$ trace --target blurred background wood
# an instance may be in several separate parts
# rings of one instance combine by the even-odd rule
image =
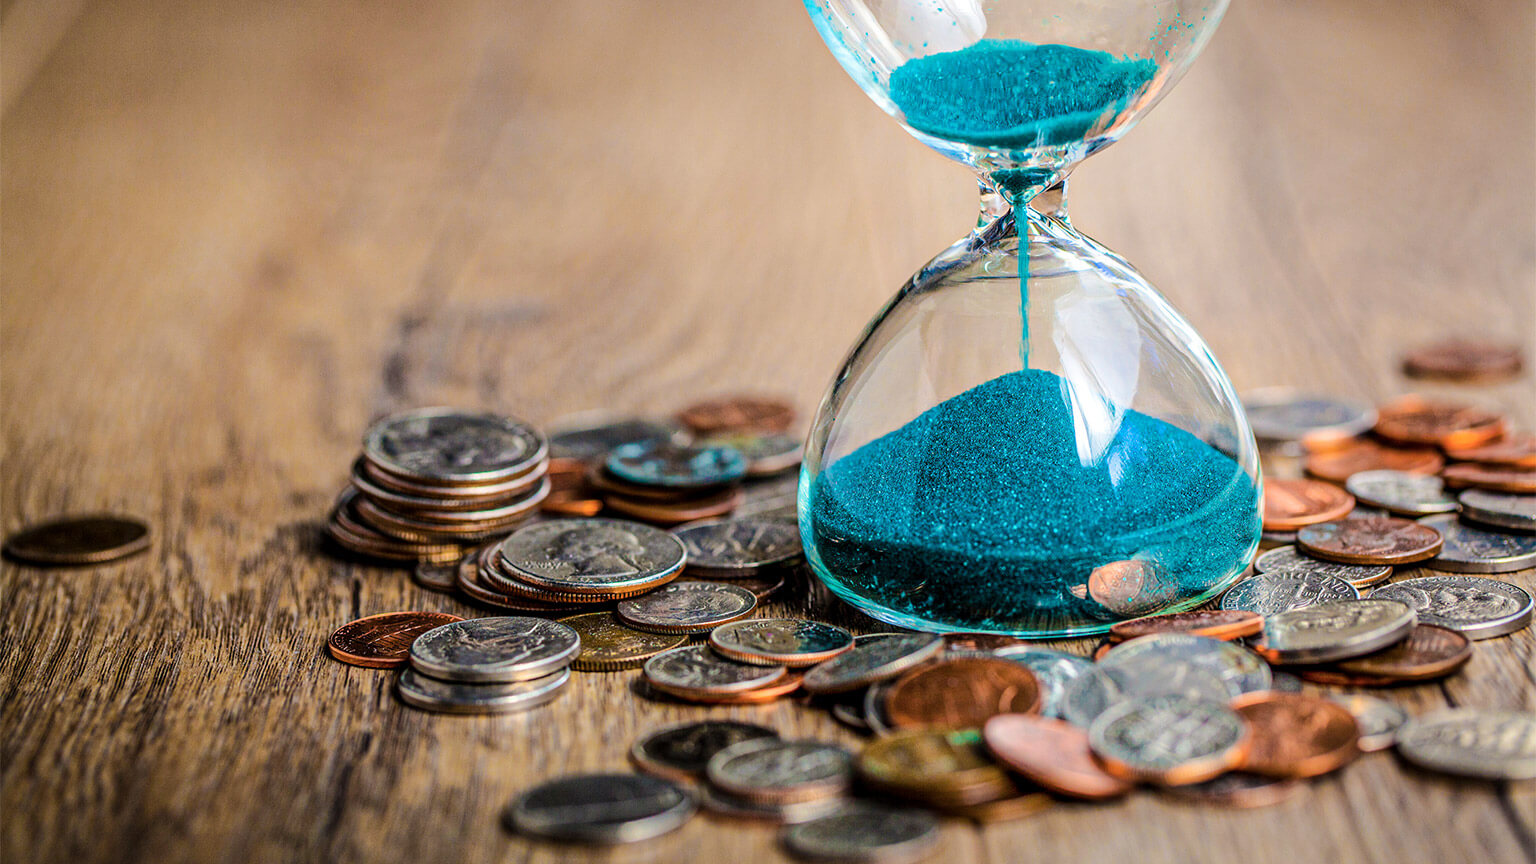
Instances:
[[[65,2],[0,2],[0,370],[4,530],[57,512],[112,508],[144,515],[156,528],[153,552],[117,566],[80,570],[0,569],[0,804],[4,857],[12,861],[489,860],[779,860],[770,829],[701,818],[666,840],[609,853],[526,844],[499,829],[496,812],[520,787],[574,769],[618,768],[638,732],[705,712],[634,700],[625,675],[582,675],[555,706],[520,718],[442,718],[405,709],[390,697],[390,676],[329,662],[321,643],[332,627],[357,615],[403,608],[470,609],[415,587],[403,572],[346,563],[324,555],[316,532],[370,418],[401,406],[442,403],[502,408],[541,423],[584,408],[665,413],[699,396],[742,388],[792,394],[808,414],[857,331],[904,278],[973,223],[975,190],[962,170],[917,146],[848,82],[796,3],[577,0],[563,3]],[[1536,22],[1525,0],[1458,5],[1380,0],[1240,0],[1187,80],[1124,142],[1088,163],[1072,182],[1074,222],[1139,265],[1203,333],[1240,388],[1286,383],[1378,399],[1416,388],[1396,372],[1403,348],[1458,332],[1534,342],[1536,296]],[[1529,861],[1536,843],[1536,797],[1528,786],[1466,784],[1410,772],[1376,754],[1269,811],[1206,811],[1143,794],[1115,807],[1063,807],[1015,824],[947,827],[942,860]],[[1462,677],[1391,693],[1416,712],[1448,704],[1536,708],[1532,633],[1484,643]],[[820,715],[784,704],[709,712],[756,718],[795,734],[855,740]],[[1511,384],[1458,392],[1536,424],[1531,376]]]

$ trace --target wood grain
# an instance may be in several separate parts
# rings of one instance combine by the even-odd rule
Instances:
[[[699,818],[669,838],[610,853],[524,843],[498,827],[498,809],[530,782],[575,770],[624,767],[625,748],[645,729],[705,712],[633,698],[626,675],[579,674],[561,701],[529,716],[456,719],[407,710],[390,696],[390,676],[329,661],[322,645],[331,628],[358,615],[416,607],[472,614],[472,606],[419,589],[400,571],[339,561],[321,551],[316,529],[370,418],[398,407],[438,402],[500,408],[542,423],[582,409],[665,413],[699,396],[744,387],[789,393],[809,412],[856,331],[908,274],[973,222],[973,190],[964,173],[910,140],[845,79],[796,4],[610,0],[544,3],[94,2],[74,19],[19,0],[4,6],[5,80],[0,145],[0,365],[3,528],[64,511],[106,508],[141,514],[157,531],[153,551],[121,565],[75,570],[0,568],[0,855],[15,861],[780,861],[770,828]],[[1536,28],[1530,3],[1410,4],[1377,0],[1239,3],[1185,83],[1124,142],[1082,168],[1071,190],[1075,223],[1140,265],[1204,334],[1240,388],[1285,383],[1380,399],[1411,389],[1395,366],[1405,347],[1451,332],[1531,341],[1536,325]],[[1191,808],[1146,794],[1106,807],[1065,806],[1011,825],[948,823],[937,861],[1529,861],[1536,852],[1536,796],[1529,786],[1462,783],[1410,771],[1378,753],[1267,811],[1238,813]],[[1389,693],[1416,713],[1448,704],[1536,708],[1532,633],[1485,642],[1457,679]],[[827,718],[792,704],[710,710],[857,745]],[[1536,425],[1536,392],[1531,379],[1458,393],[1511,411],[1522,427]],[[813,592],[779,607],[848,615]],[[27,43],[21,14],[48,20]]]

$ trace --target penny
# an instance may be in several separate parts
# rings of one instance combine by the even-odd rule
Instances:
[[[638,597],[620,601],[616,607],[619,617],[631,627],[661,633],[677,633],[684,634],[709,630],[719,625],[745,618],[757,605],[757,596],[744,588],[727,583],[690,581],[675,581]]]
[[[994,652],[994,656],[1021,664],[1034,673],[1042,692],[1040,714],[1049,717],[1060,717],[1066,692],[1071,683],[1094,668],[1093,663],[1083,657],[1051,650],[1024,646],[1003,647]]]
[[[1497,580],[1472,576],[1431,576],[1400,581],[1375,589],[1372,599],[1391,599],[1401,601],[1414,609],[1420,622],[1456,630],[1474,641],[1507,634],[1529,627],[1532,618],[1533,600],[1530,594],[1517,586]]]
[[[1472,644],[1464,634],[1434,625],[1418,623],[1404,640],[1382,651],[1334,663],[1332,668],[1349,675],[1370,677],[1392,682],[1422,681],[1443,677],[1460,668],[1472,657]]]
[[[1302,392],[1291,388],[1265,388],[1243,396],[1244,409],[1255,437],[1275,441],[1301,440],[1319,436],[1353,436],[1369,430],[1376,420],[1376,410],[1367,403]]]
[[[397,668],[407,664],[411,645],[418,636],[441,625],[463,620],[460,616],[434,612],[396,612],[369,616],[344,624],[332,633],[327,641],[327,649],[334,658],[344,663],[367,668]]]
[[[895,677],[937,655],[944,644],[939,637],[926,634],[890,634],[881,639],[857,641],[854,648],[813,667],[806,673],[804,684],[806,691],[816,694],[843,693]]]
[[[843,862],[870,862],[874,864],[905,864],[925,856],[939,842],[938,818],[923,810],[894,808],[867,802],[856,802],[826,816],[786,828],[781,836],[781,842],[792,854],[809,860]]]
[[[1098,566],[1090,572],[1087,584],[1087,593],[1096,602],[1117,615],[1131,617],[1143,615],[1167,604],[1177,589],[1177,585],[1164,577],[1161,567],[1154,562],[1142,560],[1119,560]]]
[[[746,475],[747,463],[742,454],[732,448],[685,446],[652,442],[635,442],[618,446],[611,451],[604,462],[606,470],[621,481],[638,485],[683,490],[705,489],[736,482]]]
[[[801,823],[817,819],[838,811],[846,805],[846,799],[833,797],[783,804],[753,801],[726,793],[705,783],[698,791],[702,806],[712,813],[723,817],[757,820],[788,825]]]
[[[1404,519],[1388,517],[1384,518],[1348,519],[1307,526],[1298,532],[1297,547],[1308,555],[1326,560],[1354,564],[1398,565],[1427,560],[1438,554],[1442,546],[1441,535],[1432,528]]]
[[[1018,793],[1018,789],[987,753],[979,732],[975,730],[905,730],[869,743],[858,756],[857,767],[862,785],[881,792],[938,806],[960,806],[998,800]]]
[[[963,632],[941,634],[945,653],[961,655],[988,654],[1004,648],[1028,646],[1024,640],[1004,634]]]
[[[150,546],[150,532],[147,524],[135,518],[106,514],[61,517],[30,525],[6,538],[3,549],[7,556],[27,563],[41,565],[76,565],[99,564],[117,560],[142,552]]]
[[[498,547],[501,563],[518,579],[550,590],[568,593],[606,592],[662,584],[681,570],[686,557],[681,542],[667,532],[639,523],[613,519],[564,520],[541,522],[515,531]]]
[[[600,844],[615,844],[639,841],[662,835],[681,827],[696,811],[696,802],[692,795],[676,783],[652,776],[613,773],[573,775],[546,782],[522,793],[507,807],[503,819],[509,829],[520,834],[565,841]]]
[[[707,763],[706,776],[713,786],[730,794],[756,802],[789,803],[837,796],[846,792],[852,784],[852,755],[843,748],[813,740],[787,741],[774,737],[743,741],[717,752]]]
[[[480,484],[464,486],[438,486],[415,482],[389,474],[360,457],[353,463],[350,482],[371,499],[403,509],[442,512],[487,509],[528,496],[545,480],[536,470],[496,484]]]
[[[1415,613],[1407,604],[1391,599],[1383,599],[1378,592],[1368,599],[1339,601],[1283,612],[1266,617],[1262,641],[1253,648],[1270,662],[1279,665],[1322,663],[1362,656],[1401,642],[1409,636],[1418,621]]]
[[[1094,721],[1088,732],[1090,745],[1107,771],[1124,779],[1174,787],[1206,781],[1240,764],[1251,740],[1245,721],[1224,704],[1165,695],[1119,703],[1110,707]]]
[[[1395,704],[1369,696],[1353,694],[1330,694],[1326,696],[1341,705],[1354,716],[1359,730],[1357,745],[1361,752],[1373,752],[1389,748],[1395,743],[1397,731],[1408,719],[1407,713]]]
[[[1442,536],[1444,544],[1439,554],[1426,565],[1436,570],[1463,573],[1508,573],[1536,566],[1536,535],[1484,530],[1464,522],[1453,514],[1424,518],[1419,522],[1438,531]]]
[[[1263,486],[1263,529],[1270,531],[1285,531],[1296,530],[1306,525],[1334,520],[1347,514],[1355,505],[1354,497],[1335,486],[1318,481],[1299,479],[1293,480],[1267,479]]]
[[[733,433],[711,436],[697,443],[707,447],[723,446],[738,450],[747,461],[747,477],[770,477],[793,469],[801,465],[803,445],[801,438],[783,434],[766,434],[750,432]]]
[[[601,462],[612,449],[622,444],[645,441],[673,442],[679,437],[681,430],[670,422],[633,418],[594,420],[577,417],[558,422],[549,439],[550,456],[587,463]]]
[[[1459,494],[1463,518],[1497,528],[1527,532],[1536,532],[1536,496],[1506,493],[1477,489],[1468,489]]]
[[[443,625],[421,634],[411,646],[409,654],[411,666],[423,674],[446,681],[482,683],[523,681],[544,676],[569,665],[580,649],[580,637],[570,627],[556,622],[530,617],[489,617],[464,620]]]
[[[387,416],[372,426],[364,436],[364,455],[374,466],[396,475],[440,485],[454,485],[499,482],[532,470],[547,458],[547,443],[537,431],[520,421],[495,414],[463,412],[447,408],[427,408]]]
[[[619,514],[664,526],[673,526],[698,520],[715,518],[729,515],[746,499],[740,488],[731,488],[709,496],[668,503],[634,500],[620,496],[610,495],[604,498],[605,506]]]
[[[1430,448],[1406,448],[1385,446],[1367,439],[1360,439],[1346,446],[1325,452],[1312,453],[1305,460],[1304,467],[1307,474],[1322,480],[1342,484],[1352,475],[1363,471],[1387,469],[1422,474],[1437,474],[1444,466],[1444,459],[1438,451]]]
[[[773,729],[754,724],[727,720],[709,720],[664,728],[651,733],[636,741],[630,751],[630,758],[636,767],[647,773],[673,780],[687,781],[702,778],[711,757],[730,746],[744,741],[779,737]]]
[[[1110,638],[1121,641],[1162,633],[1180,633],[1230,641],[1256,634],[1262,630],[1263,616],[1247,610],[1229,609],[1190,611],[1130,620],[1113,624],[1110,629]]]
[[[1130,791],[1132,784],[1106,772],[1093,757],[1086,732],[1061,720],[1020,714],[992,716],[983,727],[984,740],[992,754],[1011,769],[1050,791],[1071,797],[1091,800],[1116,797]]]
[[[1302,553],[1292,544],[1270,550],[1259,556],[1254,563],[1255,570],[1261,573],[1292,570],[1301,570],[1336,577],[1358,589],[1372,586],[1389,578],[1393,572],[1391,567],[1382,565],[1350,565],[1313,558]]]
[[[1488,342],[1451,339],[1417,348],[1407,354],[1403,362],[1403,372],[1410,377],[1468,382],[1480,382],[1515,376],[1521,371],[1523,364],[1522,352],[1518,346]]]
[[[1323,697],[1296,693],[1263,692],[1246,694],[1233,701],[1232,706],[1249,726],[1252,741],[1239,767],[1246,772],[1282,778],[1303,778],[1319,776],[1340,769],[1357,755],[1358,726],[1354,717],[1344,706]]]
[[[945,661],[906,672],[894,685],[887,700],[886,710],[895,728],[977,729],[989,718],[1000,713],[1038,713],[1041,697],[1039,685],[1033,673],[1020,665],[1000,658],[966,658]]]
[[[1410,395],[1378,409],[1379,418],[1374,428],[1376,435],[1401,444],[1426,444],[1457,448],[1477,446],[1500,438],[1507,430],[1507,421],[1500,415],[1475,407],[1455,403],[1433,402]]]
[[[728,693],[694,693],[683,698],[696,703],[730,705],[769,703],[799,691],[803,681],[803,673],[791,669],[782,678],[767,684],[747,690]]]
[[[1290,797],[1300,786],[1296,781],[1279,779],[1241,772],[1230,772],[1201,783],[1166,788],[1165,792],[1176,798],[1195,803],[1239,809],[1250,809],[1274,805]]]
[[[721,657],[705,645],[683,647],[664,652],[648,660],[644,667],[644,674],[650,684],[663,692],[684,697],[700,694],[722,694],[749,690],[771,684],[785,676],[787,671],[784,666],[762,666],[740,663]]]
[[[601,611],[560,618],[559,623],[566,625],[576,632],[580,638],[581,651],[571,662],[572,669],[591,672],[614,671],[637,668],[650,658],[664,651],[679,647],[688,640],[685,634],[669,635],[645,632],[627,627],[613,612]]]
[[[1222,610],[1246,610],[1264,616],[1334,601],[1359,598],[1359,591],[1353,585],[1336,576],[1310,570],[1291,569],[1262,572],[1237,583],[1223,595],[1219,605]]]
[[[1398,730],[1396,746],[1399,755],[1420,767],[1460,776],[1497,780],[1520,780],[1536,778],[1536,714],[1463,708],[1440,711],[1410,719]]]
[[[757,396],[739,395],[698,402],[680,411],[676,419],[697,435],[705,436],[744,432],[784,433],[792,424],[795,416],[793,405],[784,400]]]
[[[683,526],[673,531],[687,551],[689,570],[716,578],[749,577],[769,568],[779,567],[802,558],[803,554],[798,526],[777,520],[744,517],[735,519],[708,521]]]
[[[1531,495],[1536,493],[1536,469],[1487,466],[1476,463],[1459,463],[1445,468],[1441,475],[1447,485],[1456,488],[1465,488],[1469,487],[1493,491]]]
[[[878,736],[884,737],[894,734],[896,731],[891,722],[886,707],[891,689],[895,686],[895,680],[887,680],[872,685],[867,688],[863,702],[863,719],[871,731]]]
[[[438,713],[465,714],[497,714],[525,711],[549,703],[560,695],[570,678],[569,669],[562,669],[542,677],[511,682],[485,683],[470,683],[440,680],[420,673],[412,668],[405,668],[396,681],[396,691],[402,701],[414,707]]]
[[[719,626],[710,633],[709,646],[724,657],[741,662],[759,665],[809,666],[822,662],[851,649],[854,644],[852,634],[842,628],[820,622],[800,619],[779,618],[739,621]]]
[[[585,497],[579,494],[570,492],[552,492],[540,505],[541,512],[559,517],[594,517],[602,511],[604,503],[601,499]]]
[[[1536,435],[1526,435],[1500,439],[1489,443],[1467,448],[1449,448],[1444,451],[1453,460],[1475,462],[1507,467],[1531,469],[1536,468]]]
[[[1163,633],[1142,637],[1121,643],[1112,648],[1099,663],[1100,669],[1112,676],[1124,691],[1132,691],[1131,682],[1144,686],[1147,681],[1159,679],[1159,669],[1168,669],[1163,683],[1171,681],[1176,664],[1191,664],[1212,672],[1227,688],[1226,698],[1249,692],[1269,689],[1272,681],[1270,668],[1251,651],[1228,642],[1184,633]]]
[[[1458,505],[1454,499],[1444,493],[1444,482],[1438,477],[1391,470],[1375,470],[1355,473],[1346,480],[1345,487],[1359,502],[1384,509],[1396,515],[1417,516],[1456,511]]]

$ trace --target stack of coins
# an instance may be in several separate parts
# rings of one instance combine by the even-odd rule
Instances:
[[[574,630],[560,623],[532,617],[491,617],[455,621],[430,629],[415,638],[408,651],[409,666],[403,670],[396,683],[397,694],[404,703],[428,711],[464,714],[486,714],[524,711],[553,701],[563,690],[570,678],[569,666],[580,650],[580,638]]]
[[[602,464],[589,470],[588,483],[601,493],[606,511],[660,525],[672,525],[729,514],[745,500],[741,485],[747,473],[747,461],[740,451],[730,447],[685,445],[651,441],[640,441],[619,445],[606,456]]]

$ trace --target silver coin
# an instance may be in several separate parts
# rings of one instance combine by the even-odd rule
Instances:
[[[1305,555],[1294,545],[1286,545],[1268,551],[1258,556],[1254,563],[1255,570],[1262,573],[1291,570],[1302,570],[1339,578],[1357,588],[1368,587],[1389,578],[1393,571],[1391,567],[1379,565],[1353,565],[1325,561]]]
[[[1216,697],[1216,701],[1225,701],[1243,693],[1271,689],[1272,677],[1268,665],[1253,652],[1230,642],[1182,633],[1163,633],[1128,640],[1110,649],[1099,662],[1099,668],[1114,678],[1124,692],[1139,696],[1156,694],[1142,690],[1133,691],[1127,682],[1134,681],[1144,688],[1144,681],[1160,679],[1168,689],[1161,691],[1194,696],[1196,692],[1177,689],[1172,686],[1174,675],[1180,665],[1188,664],[1213,672],[1227,693],[1224,697]],[[1206,695],[1208,691],[1198,691],[1200,697],[1210,698],[1216,694]]]
[[[785,565],[803,557],[800,534],[796,525],[772,518],[745,517],[692,523],[675,530],[674,534],[685,545],[689,570],[705,573],[714,578],[745,577],[755,575],[763,569]]]
[[[645,677],[660,687],[687,690],[708,690],[716,692],[736,692],[767,686],[787,674],[784,666],[763,666],[740,663],[721,657],[705,645],[694,645],[671,650],[649,658],[644,667]]]
[[[756,595],[742,587],[728,583],[689,581],[675,581],[639,596],[621,601],[616,605],[616,613],[625,623],[642,630],[673,633],[702,631],[747,616],[757,605]]]
[[[1360,591],[1348,582],[1336,576],[1309,570],[1292,569],[1288,570],[1273,570],[1257,574],[1237,583],[1222,598],[1219,608],[1248,610],[1267,616],[1281,612],[1339,600],[1358,599]]]
[[[1237,695],[1236,687],[1213,670],[1198,664],[1161,658],[1154,662],[1131,664],[1123,668],[1107,668],[1102,672],[1115,682],[1118,692],[1118,702],[1164,695],[1178,695],[1191,699],[1213,701],[1225,703]]]
[[[858,639],[854,648],[811,668],[805,675],[802,686],[808,693],[819,694],[847,692],[893,677],[937,655],[943,647],[942,638],[929,634],[889,634],[873,640]]]
[[[1110,707],[1094,721],[1088,732],[1090,746],[1096,754],[1121,766],[1137,779],[1158,780],[1167,772],[1196,765],[1208,765],[1209,776],[1215,776],[1233,765],[1248,734],[1246,722],[1223,703],[1191,699],[1175,695],[1165,695],[1119,703]]]
[[[539,618],[508,616],[469,619],[439,626],[420,635],[410,648],[410,663],[418,672],[441,680],[477,683],[522,681],[542,677],[568,665],[580,651],[580,639],[575,630],[563,624]]]
[[[1461,492],[1459,498],[1464,518],[1495,527],[1536,533],[1536,495],[1526,495],[1479,489],[1468,489]]]
[[[1062,700],[1060,716],[1063,720],[1085,730],[1091,727],[1092,723],[1110,707],[1124,700],[1118,682],[1095,666],[1072,680],[1068,685]]]
[[[1363,752],[1374,752],[1388,748],[1394,744],[1398,730],[1408,719],[1407,713],[1400,707],[1384,700],[1368,696],[1352,694],[1327,694],[1329,698],[1345,707],[1355,717],[1359,730],[1358,748]]]
[[[1264,776],[1238,771],[1230,771],[1213,779],[1198,783],[1181,786],[1168,787],[1162,790],[1176,799],[1203,805],[1213,805],[1244,809],[1268,806],[1279,803],[1292,795],[1300,785],[1298,781]]]
[[[863,707],[863,716],[866,726],[877,736],[884,737],[893,734],[895,730],[886,711],[887,696],[896,682],[892,679],[871,685],[865,692]]]
[[[921,858],[939,842],[938,818],[926,810],[890,807],[866,802],[851,803],[833,814],[785,829],[781,835],[781,842],[792,854],[809,860],[847,862],[878,862],[882,864],[901,864]]]
[[[440,562],[424,561],[418,562],[413,572],[413,579],[419,585],[430,590],[445,592],[451,592],[455,590],[458,569],[463,565],[465,559],[471,559],[478,555],[479,550],[476,549],[467,554],[464,559],[456,562]]]
[[[1384,509],[1371,506],[1364,506],[1357,504],[1356,507],[1343,517],[1345,519],[1365,519],[1384,518],[1393,515]]]
[[[1366,655],[1400,642],[1410,634],[1418,620],[1412,608],[1394,599],[1382,599],[1377,595],[1369,599],[1339,601],[1277,613],[1265,618],[1262,650],[1271,661],[1283,664],[1323,663]]]
[[[863,707],[865,692],[861,692],[853,694],[857,701],[840,701],[831,703],[829,710],[834,719],[859,732],[872,733],[872,729],[865,718]]]
[[[1245,412],[1256,437],[1273,441],[1298,440],[1315,433],[1327,433],[1345,436],[1360,434],[1374,426],[1378,415],[1370,403],[1327,396],[1309,394],[1290,388],[1275,387],[1253,391],[1243,397]]]
[[[560,694],[570,678],[569,669],[563,669],[540,678],[503,683],[468,683],[444,681],[421,674],[410,668],[405,668],[397,680],[397,692],[402,701],[414,707],[440,713],[469,714],[495,714],[524,711],[550,702]]]
[[[670,779],[695,779],[703,776],[710,758],[720,751],[743,741],[778,737],[778,733],[772,729],[755,724],[723,720],[710,720],[670,727],[655,731],[636,741],[630,752],[632,762],[643,771]]]
[[[664,487],[670,489],[699,489],[741,481],[747,470],[747,462],[740,452],[728,447],[683,446],[653,442],[634,442],[617,446],[609,453],[604,462],[605,469],[619,480],[642,486]]]
[[[781,434],[744,433],[712,436],[696,442],[703,446],[710,447],[722,446],[733,448],[745,457],[748,464],[747,473],[749,477],[767,477],[779,474],[799,466],[802,460],[803,440],[797,437]]]
[[[723,625],[710,632],[709,645],[727,657],[748,663],[802,665],[813,665],[852,648],[854,642],[852,634],[843,628],[821,622],[802,619],[779,618],[746,620]]]
[[[706,769],[706,776],[712,785],[728,793],[757,800],[784,803],[841,795],[851,786],[853,774],[853,757],[847,750],[827,743],[811,740],[790,741],[763,738],[738,743],[718,752],[710,759]]]
[[[1423,565],[1436,570],[1464,573],[1508,573],[1536,566],[1536,535],[1512,533],[1486,530],[1466,523],[1453,514],[1423,518],[1418,521],[1439,531],[1443,539],[1442,549],[1435,558]]]
[[[576,593],[614,591],[639,587],[668,579],[682,568],[686,556],[681,542],[665,531],[636,522],[613,519],[562,519],[537,523],[517,530],[498,546],[501,564],[520,579],[552,590]]]
[[[696,810],[695,798],[681,786],[665,779],[635,774],[588,774],[563,777],[537,786],[523,793],[509,805],[504,814],[504,821],[511,830],[530,836],[587,843],[612,844],[640,841],[665,834],[683,825]]]
[[[367,459],[383,471],[429,483],[452,484],[475,484],[505,479],[533,470],[547,455],[547,442],[537,430],[520,421],[496,414],[463,412],[447,408],[427,408],[388,416],[371,427],[364,436],[364,453]]]
[[[677,443],[682,440],[682,429],[672,422],[635,418],[613,419],[588,415],[562,419],[556,423],[549,439],[549,452],[552,457],[572,459],[588,463],[601,462],[612,449],[622,444],[647,441]]]
[[[1411,719],[1397,732],[1397,750],[1402,757],[1423,768],[1461,776],[1500,780],[1519,780],[1536,778],[1536,714],[1463,708],[1441,711]]]
[[[1282,671],[1272,671],[1272,689],[1278,692],[1293,692],[1298,693],[1303,691],[1303,681],[1295,675]]]
[[[1360,502],[1384,509],[1395,515],[1416,516],[1453,512],[1459,507],[1456,500],[1445,493],[1443,480],[1437,476],[1418,474],[1393,470],[1372,470],[1354,473],[1348,477],[1345,484],[1346,490]]]
[[[1414,609],[1420,622],[1453,629],[1475,640],[1508,634],[1529,626],[1532,618],[1533,600],[1531,595],[1517,586],[1497,580],[1473,576],[1429,576],[1395,582],[1375,590],[1371,598],[1399,600]]]
[[[758,820],[780,824],[795,824],[823,817],[844,807],[847,800],[839,796],[788,803],[757,802],[743,797],[731,795],[706,784],[700,788],[700,798],[703,807],[710,812],[727,817]]]
[[[1076,679],[1094,668],[1094,664],[1084,657],[1051,650],[1026,646],[1009,646],[995,650],[992,655],[1019,663],[1030,669],[1035,675],[1042,692],[1040,714],[1049,717],[1060,717],[1067,688]]]

